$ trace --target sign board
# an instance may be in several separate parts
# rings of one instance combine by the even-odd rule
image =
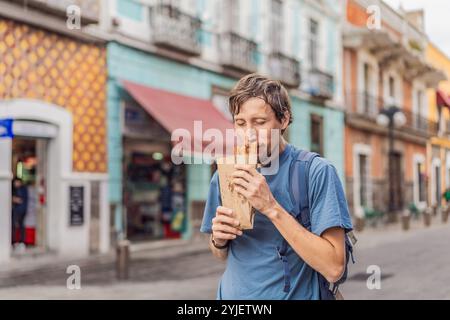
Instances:
[[[12,131],[13,124],[13,120],[11,119],[0,119],[0,138],[13,138],[13,129]]]
[[[84,224],[84,211],[85,207],[84,196],[84,186],[70,186],[69,199],[70,224],[70,226],[80,226]]]

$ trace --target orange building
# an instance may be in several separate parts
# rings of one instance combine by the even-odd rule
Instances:
[[[433,89],[428,90],[428,95],[430,118],[439,123],[439,129],[437,135],[431,138],[428,144],[428,163],[430,163],[429,174],[429,203],[434,206],[440,206],[445,203],[442,195],[446,189],[450,187],[450,114],[449,110],[450,106],[450,80],[440,82],[437,90]],[[426,51],[426,58],[428,62],[445,73],[448,80],[450,77],[450,58],[435,45],[429,44]]]
[[[86,255],[92,252],[106,252],[109,248],[109,220],[108,197],[106,107],[106,63],[105,42],[81,30],[72,30],[67,28],[65,7],[59,8],[57,4],[49,3],[46,7],[43,1],[30,1],[27,8],[17,3],[1,1],[0,28],[0,120],[3,125],[3,132],[11,131],[9,136],[0,137],[0,207],[2,211],[0,225],[0,262],[9,260],[11,253],[11,241],[16,244],[24,242],[27,246],[26,252],[55,252],[69,255]],[[25,221],[25,239],[21,237],[20,232],[11,232],[14,216],[6,213],[11,211],[11,178],[19,178],[26,184],[28,191],[28,206]],[[81,27],[96,21],[96,17],[81,21]]]
[[[444,75],[425,61],[425,52],[428,41],[423,29],[423,14],[419,12],[397,12],[380,0],[378,10],[369,15],[366,0],[348,0],[346,10],[346,24],[344,28],[344,91],[346,107],[346,140],[345,144],[346,164],[346,183],[349,205],[355,217],[362,218],[374,212],[391,213],[390,218],[395,219],[397,213],[413,205],[420,207],[426,205],[427,197],[426,174],[427,170],[426,149],[428,139],[437,133],[437,122],[428,118],[427,88],[435,88]],[[389,124],[393,126],[390,131]]]

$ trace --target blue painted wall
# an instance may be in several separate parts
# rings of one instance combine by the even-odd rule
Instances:
[[[120,105],[124,93],[120,83],[121,79],[129,80],[141,84],[186,95],[204,99],[210,99],[212,94],[212,85],[230,89],[236,81],[217,74],[148,54],[144,52],[112,42],[107,46],[109,81],[108,79],[108,139],[110,186],[110,202],[117,204],[122,204],[122,156],[123,152],[120,125]],[[187,176],[188,183],[187,194],[188,202],[195,200],[206,200],[210,177],[210,165],[188,165]],[[119,231],[122,226],[120,217],[122,213],[119,207],[116,212],[116,227]]]
[[[292,98],[292,110],[294,121],[291,125],[289,133],[289,139],[291,143],[300,148],[308,150],[311,148],[311,140],[310,131],[311,133],[310,120],[311,114],[315,114],[323,117],[324,134],[324,157],[331,161],[336,168],[342,182],[344,182],[344,129],[344,113],[339,110],[328,108],[303,100],[296,98]]]

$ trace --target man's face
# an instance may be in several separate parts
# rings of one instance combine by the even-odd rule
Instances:
[[[258,153],[260,157],[264,153],[270,157],[272,150],[277,147],[281,137],[281,130],[285,130],[287,128],[289,121],[289,117],[286,118],[280,123],[270,105],[267,104],[263,99],[255,97],[248,100],[241,106],[239,114],[234,116],[234,126],[236,130],[242,130],[247,133],[255,130],[258,140]],[[274,128],[277,131],[273,138],[277,138],[273,142],[271,133]],[[263,163],[262,159],[258,159]]]

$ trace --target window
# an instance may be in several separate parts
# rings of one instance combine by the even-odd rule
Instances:
[[[240,15],[239,13],[240,9],[239,0],[227,0],[224,2],[225,6],[225,13],[227,18],[226,21],[226,30],[234,33],[238,33],[239,35],[240,29]]]
[[[271,0],[271,20],[269,33],[270,35],[270,44],[273,51],[281,52],[283,47],[284,22],[283,15],[283,2],[280,0]]]
[[[419,162],[415,165],[417,166],[417,170],[416,175],[417,173],[418,193],[418,202],[425,202],[426,200],[426,195],[425,176],[425,170],[424,163],[419,163]]]
[[[309,24],[309,48],[308,57],[310,66],[312,69],[317,68],[318,60],[318,49],[319,29],[319,25],[317,21],[313,19],[310,19]]]
[[[370,93],[371,89],[371,67],[368,63],[364,63],[363,69],[364,71],[363,78],[364,76],[363,82],[363,105],[364,107],[363,112],[366,114],[373,114],[375,111],[375,106],[374,104],[375,100],[371,97]]]
[[[388,94],[389,92],[389,98],[391,98],[393,102],[395,99],[395,81],[393,77],[391,76],[389,76],[389,80],[388,81],[389,85],[389,89]]]
[[[441,169],[440,165],[436,165],[435,168],[435,200],[436,200],[435,204],[440,205],[441,203],[441,180],[440,169]]]
[[[311,144],[310,151],[315,152],[321,155],[323,155],[323,118],[317,115],[311,115]]]
[[[417,93],[417,112],[419,116],[422,116],[423,112],[423,94],[422,90],[418,90]]]
[[[358,156],[359,168],[359,191],[360,203],[361,207],[368,207],[369,203],[368,180],[368,156],[364,154],[359,154]]]

